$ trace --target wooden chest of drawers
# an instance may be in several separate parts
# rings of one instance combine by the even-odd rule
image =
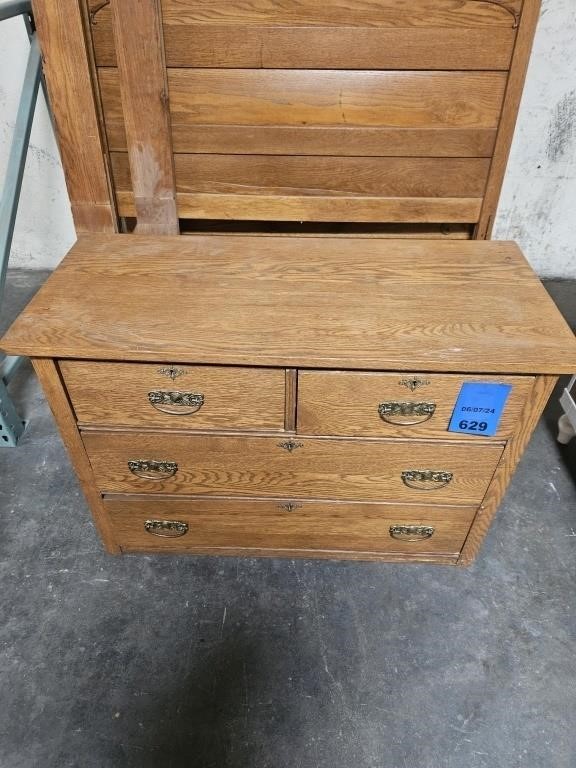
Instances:
[[[177,552],[401,560],[467,564],[473,559],[558,375],[576,368],[576,341],[515,244],[257,237],[131,238],[113,235],[81,239],[2,340],[7,352],[31,355],[109,552]],[[449,432],[448,425],[463,384],[509,384],[510,392],[496,432],[491,436]]]

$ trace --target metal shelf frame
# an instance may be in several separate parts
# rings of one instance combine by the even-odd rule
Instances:
[[[15,126],[0,201],[0,308],[3,299],[7,271],[27,154],[40,82],[45,90],[42,75],[41,53],[35,31],[30,0],[0,0],[0,21],[22,15],[30,42],[30,50],[16,118]],[[0,446],[15,447],[25,428],[25,423],[19,416],[8,392],[8,385],[25,358],[8,356],[0,353]]]

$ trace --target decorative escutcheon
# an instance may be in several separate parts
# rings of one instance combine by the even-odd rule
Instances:
[[[287,511],[287,512],[291,512],[302,508],[303,505],[292,502],[277,505],[279,509]]]
[[[159,481],[170,478],[175,475],[178,470],[178,466],[177,462],[167,461],[141,460],[129,460],[128,465],[129,471],[140,478]]]
[[[303,447],[303,443],[292,440],[288,440],[281,443],[277,444],[277,446],[291,453],[295,450],[299,448]]]
[[[162,391],[152,391],[148,393],[148,399],[151,405],[158,410],[164,413],[172,415],[188,415],[196,413],[204,404],[204,394],[196,393],[173,391]]]
[[[446,486],[453,480],[453,473],[447,471],[425,470],[409,470],[401,472],[401,477],[403,482],[406,486],[420,491],[431,490],[436,490]]]
[[[385,421],[391,424],[408,426],[415,425],[426,422],[434,415],[436,408],[436,404],[432,402],[405,402],[392,401],[379,403],[378,411],[381,418]]]
[[[188,524],[180,521],[160,520],[146,520],[144,524],[145,530],[152,535],[165,538],[175,538],[183,536],[188,532],[189,528]]]
[[[398,524],[390,526],[389,533],[392,538],[409,542],[416,542],[431,538],[435,530],[432,526],[416,525],[406,525]]]

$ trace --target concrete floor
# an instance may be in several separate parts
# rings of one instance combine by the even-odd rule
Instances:
[[[576,444],[562,449],[554,440],[555,402],[539,427],[476,564],[467,570],[436,566],[278,560],[106,556],[99,545],[82,496],[38,386],[27,366],[11,389],[30,423],[18,449],[0,448],[0,768],[573,768],[576,764],[576,588],[576,483]],[[14,271],[9,278],[4,326],[45,275]],[[563,306],[576,313],[576,287],[566,283],[550,287]]]

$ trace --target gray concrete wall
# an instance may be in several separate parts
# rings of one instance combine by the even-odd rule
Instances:
[[[576,278],[576,47],[576,0],[544,0],[540,22],[494,236],[519,241],[536,270],[543,276]],[[12,265],[38,268],[55,266],[75,238],[60,164],[45,108],[41,105],[35,124],[14,244]],[[0,23],[0,179],[4,171],[20,87],[24,71],[27,52],[27,42],[21,19]]]

